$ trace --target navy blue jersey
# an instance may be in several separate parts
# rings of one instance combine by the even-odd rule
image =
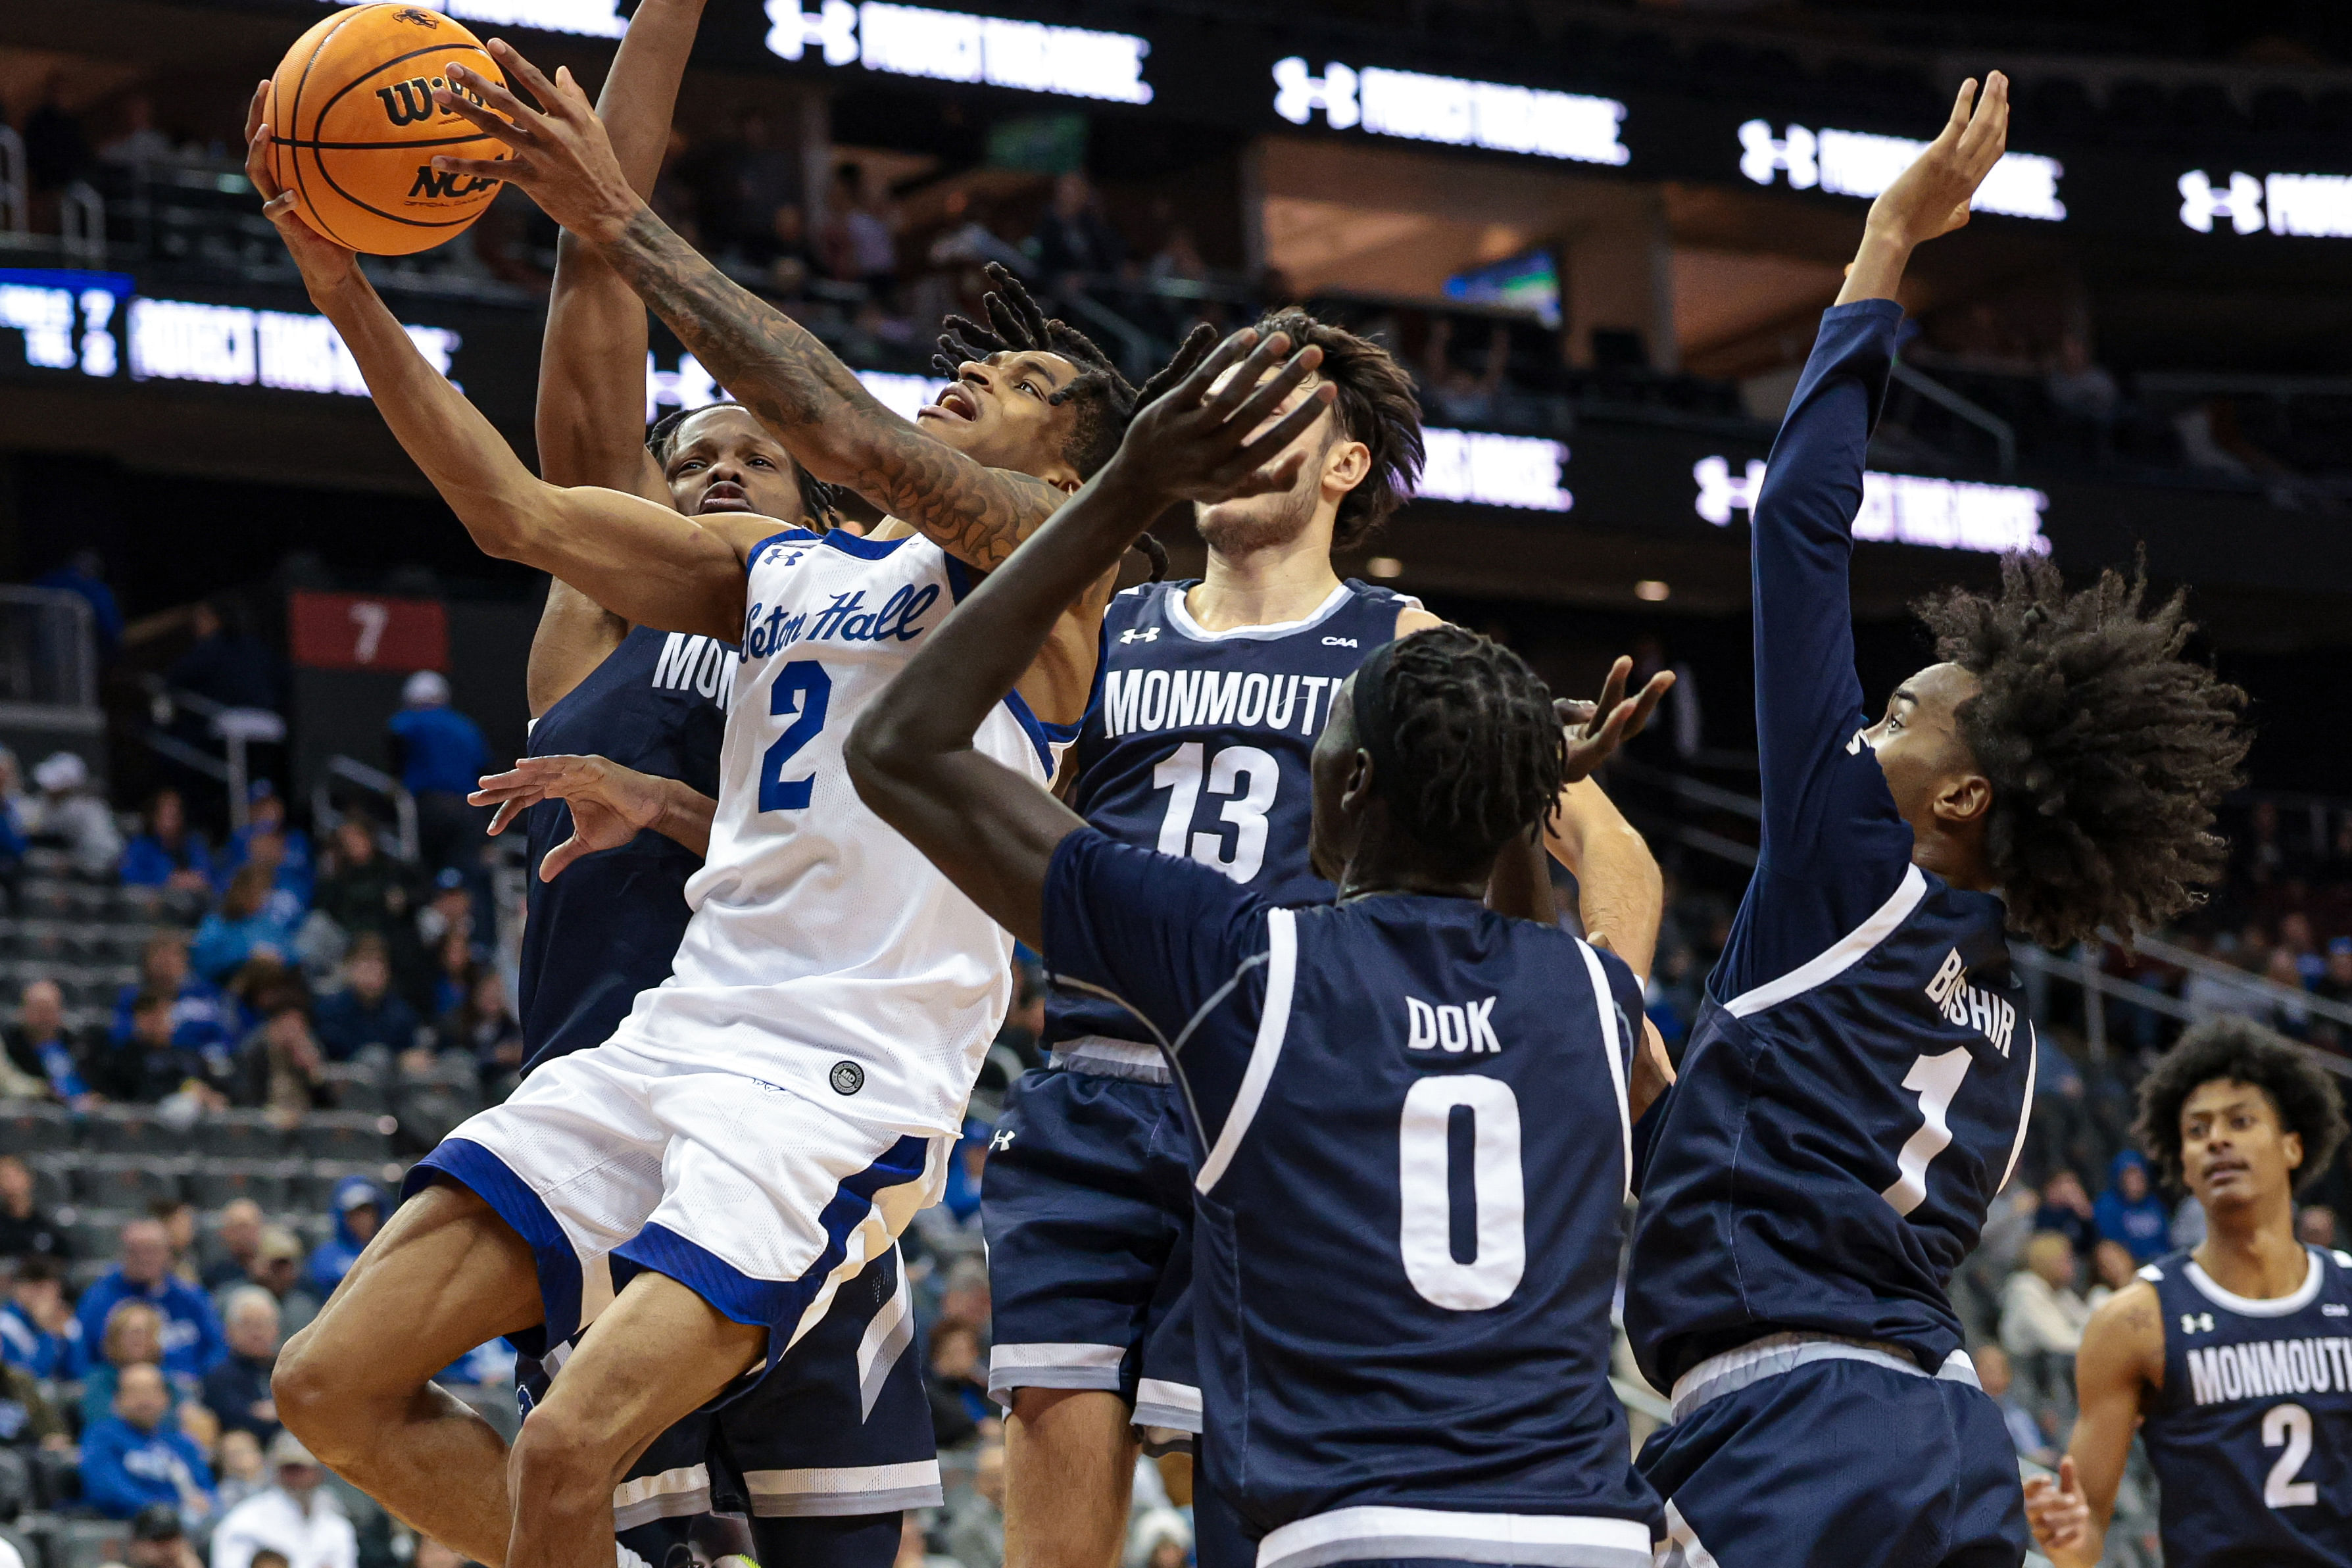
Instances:
[[[1309,758],[1337,689],[1372,648],[1393,639],[1399,612],[1418,601],[1349,579],[1304,620],[1211,632],[1195,622],[1183,603],[1193,582],[1148,583],[1116,595],[1106,612],[1096,690],[1070,758],[1078,773],[1070,805],[1090,823],[1118,841],[1194,858],[1279,906],[1328,902],[1335,891],[1308,862]],[[1147,1035],[1132,1018],[1100,1000],[1058,992],[1048,999],[1045,1041],[1050,1046],[1086,1035],[1145,1042]]]
[[[703,859],[658,832],[642,831],[626,846],[583,857],[550,883],[539,879],[536,868],[573,832],[571,808],[559,799],[533,805],[525,815],[529,861],[527,916],[520,959],[520,1015],[528,1057],[525,1072],[547,1059],[605,1042],[628,1013],[638,993],[666,980],[690,914],[683,889]],[[638,628],[530,727],[530,755],[594,754],[646,773],[679,780],[702,794],[716,797],[727,701],[738,665],[732,648],[709,637]]]
[[[2160,1540],[2167,1568],[2291,1568],[2352,1563],[2352,1254],[2312,1249],[2304,1286],[2285,1297],[2252,1300],[2222,1289],[2183,1251],[2139,1270],[2158,1294],[2166,1348],[2163,1388],[2148,1396],[2140,1434],[2160,1484]]]
[[[1056,848],[1044,899],[1045,956],[1059,980],[1116,994],[1168,1040],[1201,1149],[1193,1266],[1209,1479],[1262,1536],[1259,1568],[1379,1559],[1486,1559],[1506,1543],[1534,1553],[1512,1561],[1646,1568],[1657,1504],[1631,1468],[1624,1414],[1608,1382],[1612,1292],[1631,1163],[1625,1082],[1642,990],[1624,965],[1556,928],[1501,916],[1469,900],[1399,895],[1283,910],[1194,861],[1153,854],[1082,827]]]
[[[1643,1373],[1662,1388],[1699,1360],[1774,1331],[1817,1331],[1895,1344],[1933,1373],[1961,1345],[1961,1327],[1945,1295],[1948,1274],[1975,1247],[1987,1208],[2015,1166],[2032,1089],[2036,1044],[2004,938],[2004,907],[1994,895],[1958,889],[1912,864],[1913,840],[1862,732],[1869,722],[1854,667],[1848,582],[1852,521],[1862,503],[1865,449],[1891,367],[1900,307],[1879,300],[1831,309],[1776,443],[1753,515],[1755,660],[1762,815],[1759,859],[1685,1056],[1678,1082],[1656,1111],[1645,1158],[1625,1306],[1626,1328]]]

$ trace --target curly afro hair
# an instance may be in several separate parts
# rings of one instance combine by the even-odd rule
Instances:
[[[2226,846],[2211,830],[2216,805],[2235,785],[2250,738],[2236,721],[2245,694],[2179,655],[2191,630],[2181,595],[2148,610],[2144,565],[2130,580],[2108,569],[2091,588],[2072,594],[2047,559],[2007,557],[1998,595],[1951,590],[1920,602],[1916,610],[1935,637],[1938,656],[1976,674],[1980,690],[1958,709],[1958,731],[1993,788],[1984,847],[2014,926],[2045,946],[2073,943],[2109,926],[2126,934],[2153,928],[2200,900],[2197,887],[2220,876]]]
[[[2132,1131],[2168,1184],[2178,1187],[2183,1182],[2181,1110],[2187,1099],[2200,1086],[2216,1081],[2244,1083],[2263,1089],[2276,1110],[2285,1130],[2301,1135],[2305,1157],[2295,1183],[2300,1188],[2328,1169],[2347,1131],[2341,1090],[2334,1077],[2312,1053],[2244,1019],[2226,1016],[2191,1027],[2152,1068],[2138,1088],[2139,1114]]]
[[[1469,870],[1491,859],[1508,840],[1549,816],[1562,787],[1566,742],[1547,685],[1515,652],[1482,636],[1448,625],[1420,630],[1394,646],[1381,694],[1390,718],[1398,776],[1376,787],[1401,827],[1453,867]]]

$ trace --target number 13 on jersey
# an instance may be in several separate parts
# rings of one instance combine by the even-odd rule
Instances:
[[[772,717],[792,716],[792,721],[763,753],[759,792],[760,811],[806,809],[811,801],[815,777],[814,772],[795,779],[783,778],[795,755],[821,732],[826,718],[832,682],[819,661],[803,659],[787,662],[779,670],[772,688],[770,710]]]

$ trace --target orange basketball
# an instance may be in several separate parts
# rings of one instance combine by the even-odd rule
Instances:
[[[267,117],[273,132],[273,172],[282,188],[297,193],[300,216],[329,238],[360,252],[386,256],[410,254],[443,243],[476,221],[493,200],[502,182],[436,171],[432,157],[505,158],[506,146],[432,101],[448,63],[460,62],[489,79],[504,83],[502,72],[469,31],[443,15],[411,5],[369,4],[337,12],[312,26],[289,50],[272,79]]]

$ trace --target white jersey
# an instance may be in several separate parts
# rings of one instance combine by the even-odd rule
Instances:
[[[1009,1005],[1012,938],[860,800],[847,773],[843,746],[858,714],[899,672],[970,585],[969,570],[921,536],[882,542],[794,530],[764,540],[750,555],[745,633],[726,725],[717,809],[705,865],[686,885],[692,913],[668,981],[640,994],[614,1041],[677,1064],[731,1071],[777,1085],[854,1118],[909,1132],[957,1133],[972,1081]],[[1050,777],[1054,741],[1016,693],[992,710],[973,738],[977,750],[1043,784]]]

